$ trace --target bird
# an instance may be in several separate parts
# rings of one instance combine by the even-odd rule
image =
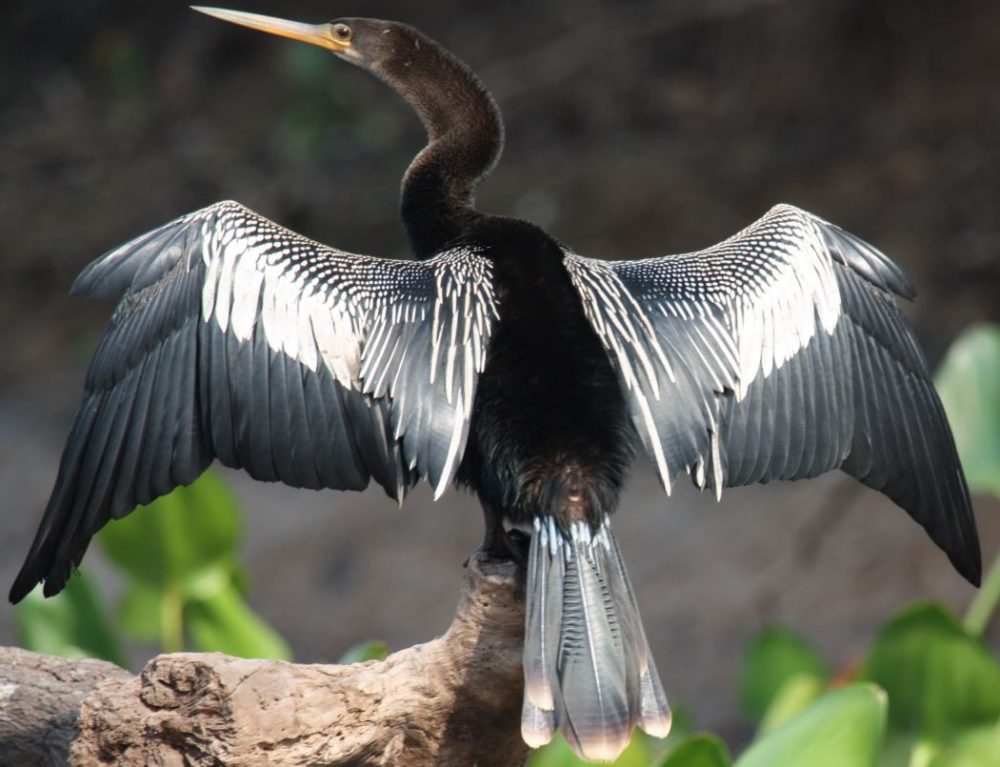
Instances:
[[[724,488],[813,477],[838,468],[896,502],[920,524],[966,579],[978,586],[982,565],[975,521],[955,442],[920,349],[898,306],[915,292],[904,271],[876,248],[832,223],[792,205],[779,204],[737,234],[698,252],[611,261],[581,255],[531,222],[477,211],[473,193],[498,161],[505,140],[501,113],[482,81],[457,57],[415,28],[398,22],[352,17],[311,25],[228,9],[197,8],[218,19],[318,46],[381,79],[415,109],[428,137],[401,180],[400,215],[413,258],[397,259],[349,253],[299,235],[233,201],[220,202],[175,219],[104,254],[80,273],[71,292],[93,300],[120,297],[86,374],[84,391],[37,534],[9,594],[16,603],[42,582],[46,596],[60,592],[101,526],[196,478],[215,460],[261,479],[303,488],[364,489],[372,479],[399,502],[417,482],[427,481],[437,498],[454,484],[475,494],[484,510],[484,553],[518,561],[526,574],[522,737],[533,748],[549,742],[558,730],[584,759],[611,760],[623,750],[636,726],[661,737],[670,730],[670,710],[611,523],[628,470],[640,448],[647,452],[667,495],[682,476],[718,497]]]

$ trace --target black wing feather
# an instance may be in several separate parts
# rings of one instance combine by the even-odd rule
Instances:
[[[313,488],[362,489],[372,477],[397,499],[421,477],[429,478],[438,494],[451,482],[464,448],[476,378],[485,365],[485,350],[496,315],[489,262],[471,250],[451,250],[425,262],[392,261],[334,251],[280,227],[233,202],[224,202],[175,220],[116,249],[89,265],[74,282],[73,291],[95,299],[124,294],[87,372],[84,397],[64,450],[57,481],[29,554],[10,592],[16,602],[41,580],[48,595],[59,592],[93,536],[105,523],[197,477],[215,457],[260,479]]]
[[[882,253],[844,230],[791,206],[777,206],[759,221],[723,243],[698,253],[637,261],[603,262],[566,253],[565,261],[588,316],[621,374],[636,425],[668,491],[673,476],[686,469],[699,486],[721,487],[815,476],[838,466],[893,499],[919,522],[968,580],[978,584],[981,573],[980,549],[969,495],[948,424],[921,353],[892,295],[910,299],[915,291],[904,273]]]

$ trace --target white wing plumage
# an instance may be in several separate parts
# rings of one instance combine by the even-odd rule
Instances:
[[[468,248],[449,250],[423,262],[382,259],[340,252],[285,229],[234,202],[222,202],[180,218],[115,249],[87,267],[74,284],[74,291],[95,299],[124,294],[88,371],[84,397],[65,450],[53,496],[13,594],[45,578],[47,592],[57,592],[92,536],[106,521],[196,478],[215,457],[260,479],[313,488],[361,489],[373,478],[398,500],[419,477],[427,478],[439,496],[454,477],[467,437],[477,376],[484,369],[490,333],[497,316],[489,261]]]
[[[688,471],[696,485],[721,493],[722,487],[815,476],[838,466],[893,499],[923,525],[965,576],[976,582],[980,573],[979,548],[968,493],[948,425],[921,353],[892,296],[911,298],[914,290],[903,272],[879,251],[836,226],[793,206],[779,205],[739,234],[701,252],[632,261],[607,262],[566,253],[565,263],[588,316],[621,376],[636,427],[668,493],[677,474]]]

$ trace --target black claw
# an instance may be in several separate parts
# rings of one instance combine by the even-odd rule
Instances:
[[[510,531],[505,535],[506,543],[512,559],[522,567],[526,567],[530,547],[531,537],[530,535],[520,530],[515,529]]]
[[[490,505],[483,503],[486,530],[483,542],[478,549],[481,554],[500,561],[513,561],[522,569],[526,569],[530,543],[530,535],[516,529],[506,530],[503,523],[503,515],[499,513]]]
[[[502,561],[513,561],[523,567],[527,561],[528,547],[530,543],[530,536],[516,530],[508,532],[501,529],[500,531],[490,531],[478,549],[480,553],[490,558]]]

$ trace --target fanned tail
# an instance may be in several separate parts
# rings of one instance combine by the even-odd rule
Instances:
[[[657,737],[665,737],[671,726],[670,711],[644,633],[637,604],[606,514],[595,531],[587,522],[572,522],[567,533],[561,530],[553,517],[535,518],[529,556],[527,592],[527,611],[524,658],[525,694],[522,716],[522,734],[527,744],[535,748],[548,742],[558,728],[580,757],[611,761],[625,748],[635,725]]]

